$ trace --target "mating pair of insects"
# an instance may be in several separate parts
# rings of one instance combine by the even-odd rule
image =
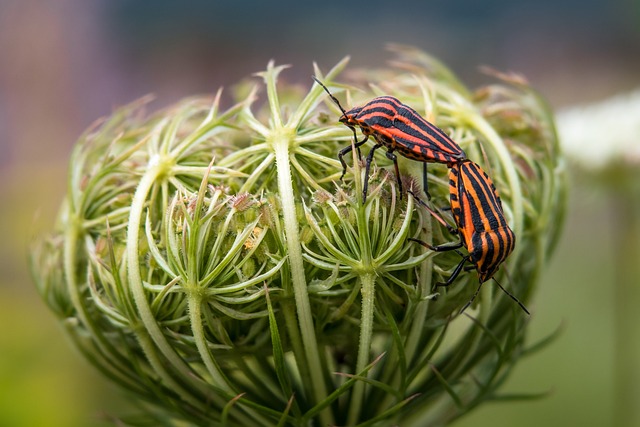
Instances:
[[[402,189],[396,153],[423,163],[423,188],[429,200],[426,163],[444,163],[449,169],[449,187],[451,211],[456,227],[447,227],[461,238],[459,242],[433,246],[417,239],[409,238],[435,252],[454,250],[461,255],[462,259],[446,282],[438,282],[436,286],[449,286],[469,262],[477,269],[480,284],[469,302],[462,308],[461,313],[473,302],[484,282],[492,278],[515,247],[515,235],[505,219],[500,199],[493,182],[480,166],[467,158],[463,150],[442,130],[422,117],[413,109],[391,96],[376,97],[364,105],[345,111],[337,99],[321,81],[312,77],[328,93],[332,101],[340,108],[342,115],[338,120],[353,131],[355,143],[339,151],[338,156],[343,168],[341,179],[345,176],[347,166],[343,157],[355,148],[359,151],[361,146],[372,136],[376,143],[367,156],[365,163],[365,182],[363,188],[363,202],[366,201],[370,169],[374,153],[379,148],[386,148],[386,156],[393,162],[397,181],[402,196]],[[446,225],[445,221],[424,202],[411,193],[421,205],[425,207],[442,223]],[[494,279],[500,288],[528,314],[526,307]],[[360,128],[364,138],[359,142],[355,128]],[[464,246],[469,254],[465,256],[457,250]]]

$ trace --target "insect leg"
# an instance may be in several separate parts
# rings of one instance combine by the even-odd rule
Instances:
[[[454,243],[450,243],[437,246],[433,246],[427,243],[417,239],[413,238],[408,238],[408,240],[418,243],[427,248],[435,252],[443,252],[457,249],[463,246],[462,241]],[[462,263],[455,269],[462,268],[463,263]],[[466,259],[463,260],[466,261]]]
[[[371,162],[372,162],[375,150],[383,146],[381,143],[377,143],[371,150],[368,155],[366,159],[365,168],[365,178],[363,192],[363,205],[366,201],[366,198],[368,190],[368,185],[370,170]]]
[[[428,191],[428,186],[427,167],[427,162],[423,162],[423,189],[429,201],[430,199],[431,201],[431,196],[429,192]]]
[[[393,150],[388,150],[386,153],[387,158],[393,161],[395,170],[396,178],[397,181],[400,194],[400,199],[402,199],[402,195],[403,191],[402,186],[402,182],[400,176],[398,164],[397,160],[397,156],[393,153]]]
[[[459,314],[460,314],[466,310],[476,298],[482,286],[483,282],[481,282],[478,287],[471,299],[465,305],[460,311]]]
[[[462,270],[464,265],[468,260],[469,262],[469,256],[465,256],[456,267],[451,275],[447,280],[446,282],[439,282],[435,284],[435,287],[446,287],[452,284],[458,276]]]
[[[338,152],[338,157],[343,169],[340,179],[341,181],[346,173],[347,167],[346,163],[344,160],[343,156],[352,151],[355,146],[358,151],[358,156],[361,160],[360,148],[359,147],[363,145],[367,141],[369,137],[365,135],[364,139],[361,141],[357,141],[357,137],[356,135],[355,128],[351,127],[354,133],[354,139],[355,143],[346,147],[342,149]]]
[[[430,207],[411,190],[407,190],[408,193],[412,195],[415,200],[422,206],[440,223],[452,234],[458,235],[458,231],[456,227],[450,225],[444,220],[439,212],[436,212],[436,210],[445,210],[444,208],[435,210]]]
[[[360,161],[362,157],[361,155],[360,146],[361,146],[366,143],[369,137],[368,135],[365,135],[364,139],[362,141],[358,142],[356,137],[354,140],[356,141],[355,146],[358,152],[358,157]],[[354,130],[354,137],[355,135],[355,128]]]
[[[529,315],[530,315],[530,313],[524,305],[524,304],[517,299],[514,295],[509,292],[494,278],[493,277],[494,282],[499,286],[502,291],[506,294],[520,306],[523,311]]]

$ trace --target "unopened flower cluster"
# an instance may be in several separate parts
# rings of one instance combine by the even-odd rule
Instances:
[[[436,245],[459,240],[407,194],[400,194],[391,163],[382,149],[375,158],[366,203],[361,200],[364,171],[357,150],[345,158],[348,166],[344,179],[337,152],[353,142],[353,133],[337,121],[341,113],[318,84],[287,84],[285,67],[269,64],[266,70],[235,87],[236,103],[222,102],[223,96],[187,99],[151,115],[144,100],[119,109],[85,132],[72,155],[67,194],[55,230],[34,248],[32,266],[38,289],[87,359],[139,401],[147,421],[173,425],[265,426],[388,425],[442,425],[454,420],[495,394],[517,360],[526,350],[527,315],[488,281],[476,301],[462,316],[457,314],[477,288],[477,273],[465,272],[448,289],[434,289],[433,285],[449,276],[461,258],[456,252],[437,254],[407,240],[413,237]],[[518,76],[493,73],[494,83],[472,92],[438,61],[417,49],[396,46],[393,66],[366,70],[348,70],[344,60],[329,71],[316,66],[308,71],[329,85],[345,106],[357,106],[382,93],[396,96],[443,129],[492,176],[519,244],[496,278],[536,312],[531,300],[538,278],[559,235],[564,209],[564,172],[551,114],[537,94]],[[448,204],[447,168],[442,165],[429,165],[431,203],[442,208]],[[420,189],[422,164],[403,158],[399,159],[404,188]]]

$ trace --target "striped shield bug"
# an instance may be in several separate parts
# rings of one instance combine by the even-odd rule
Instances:
[[[477,296],[483,283],[493,277],[501,265],[513,251],[515,246],[515,235],[505,219],[500,199],[493,182],[480,166],[470,160],[466,160],[452,165],[449,174],[449,186],[451,210],[457,229],[457,233],[460,237],[460,241],[456,243],[433,246],[413,238],[409,239],[437,252],[455,250],[462,255],[462,259],[446,282],[438,282],[436,286],[448,286],[455,280],[467,262],[471,263],[477,270],[480,284],[470,301],[462,308],[461,312],[465,310]],[[513,295],[506,290],[498,281],[494,279],[500,288],[510,297],[529,315],[527,308]],[[457,251],[463,245],[469,252],[466,256]],[[433,210],[429,209],[433,216]]]
[[[430,198],[427,183],[427,162],[443,163],[450,166],[466,159],[465,152],[444,131],[420,116],[415,110],[391,96],[382,96],[374,98],[363,106],[345,111],[339,102],[322,82],[312,77],[328,93],[332,101],[340,108],[342,115],[339,120],[353,131],[355,143],[339,151],[338,156],[343,168],[341,179],[345,176],[347,166],[343,158],[354,147],[358,149],[371,137],[375,138],[376,143],[367,156],[365,164],[365,181],[363,189],[363,202],[366,201],[370,168],[374,153],[378,148],[386,147],[386,157],[393,162],[400,192],[402,196],[402,186],[397,159],[395,152],[407,158],[423,162],[423,185],[426,196]],[[359,142],[357,138],[356,128],[360,128],[364,138]]]

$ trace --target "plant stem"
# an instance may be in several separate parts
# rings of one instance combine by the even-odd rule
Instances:
[[[327,398],[327,388],[323,377],[323,373],[308,293],[303,261],[301,244],[299,238],[299,229],[298,225],[289,157],[289,147],[291,139],[290,135],[286,134],[284,128],[280,128],[280,132],[275,133],[271,142],[275,153],[279,194],[281,201],[285,235],[293,288],[300,330],[312,383],[311,385],[316,404]],[[325,409],[320,414],[322,425],[329,425],[333,422],[329,410]]]
[[[369,363],[370,352],[373,330],[373,322],[375,302],[375,273],[367,273],[361,276],[361,285],[362,315],[360,325],[360,335],[358,353],[355,374],[358,375],[363,371]],[[366,382],[358,381],[354,386],[347,424],[352,425],[356,424],[360,415]]]
[[[362,190],[359,186],[361,174],[359,164],[356,157],[356,150],[352,149],[356,187],[355,195],[357,202],[357,215],[358,235],[361,257],[362,271],[359,276],[361,289],[362,313],[360,324],[360,333],[358,355],[354,374],[358,375],[363,372],[369,362],[369,358],[373,329],[373,318],[375,303],[375,272],[370,240],[369,217],[366,213],[367,205],[362,203],[360,196]],[[348,417],[348,425],[355,425],[360,415],[366,382],[359,381],[354,385]]]
[[[139,246],[141,220],[147,196],[153,185],[161,174],[163,167],[157,158],[150,160],[148,169],[142,177],[137,188],[132,201],[127,230],[127,236],[126,255],[129,285],[137,307],[140,318],[144,327],[144,332],[137,328],[138,338],[147,358],[152,365],[156,373],[160,376],[167,386],[172,388],[186,400],[190,400],[191,393],[182,388],[174,381],[158,359],[154,349],[147,344],[147,335],[149,335],[162,354],[167,358],[169,362],[180,374],[181,378],[194,378],[193,384],[197,384],[200,391],[206,393],[206,390],[202,387],[203,383],[166,340],[152,312],[144,290],[140,271]],[[226,391],[231,392],[227,384],[215,384],[215,386]]]
[[[424,332],[424,324],[427,318],[428,304],[428,300],[423,300],[418,303],[415,315],[405,346],[406,362],[409,364],[413,363]],[[419,277],[423,279],[417,284],[420,288],[420,294],[423,298],[430,294],[432,287],[432,274],[429,273],[433,271],[433,257],[425,259],[421,264]],[[430,217],[428,220],[424,221],[424,233],[420,238],[424,241],[430,244],[432,243],[432,221]]]
[[[214,383],[219,384],[227,384],[227,381],[220,369],[218,365],[212,357],[206,341],[202,322],[201,301],[201,297],[197,293],[198,291],[194,285],[190,285],[193,290],[188,296],[188,300],[189,312],[194,339],[199,352],[208,371],[211,376]]]

